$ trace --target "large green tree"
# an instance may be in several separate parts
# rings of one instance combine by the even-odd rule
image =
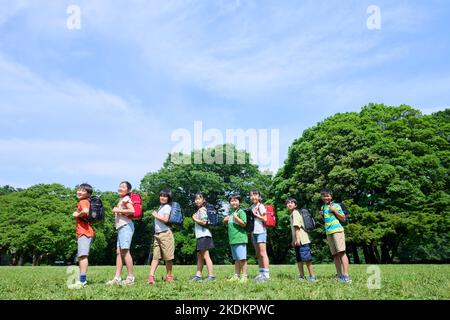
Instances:
[[[450,234],[450,198],[449,194],[450,180],[450,109],[427,116],[408,106],[390,107],[380,104],[370,104],[362,108],[361,112],[339,113],[308,129],[290,147],[287,159],[273,180],[273,197],[280,208],[287,196],[298,196],[301,206],[317,211],[320,204],[319,190],[325,187],[332,188],[337,198],[347,204],[351,212],[351,224],[346,227],[347,238],[354,261],[360,262],[359,251],[363,253],[366,262],[421,261],[444,261],[450,256],[449,238]],[[313,233],[314,245],[325,246],[322,233]]]

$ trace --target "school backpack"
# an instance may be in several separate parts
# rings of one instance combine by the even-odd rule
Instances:
[[[341,208],[344,214],[345,220],[341,220],[341,218],[337,217],[337,218],[343,226],[347,225],[348,223],[348,218],[349,212],[346,206],[342,203],[336,203],[334,204],[338,204]]]
[[[134,209],[134,213],[132,219],[134,220],[138,220],[142,219],[142,199],[139,193],[131,193],[130,196]]]
[[[176,202],[172,202],[171,205],[171,209],[168,224],[171,225],[182,225],[183,219],[183,217],[180,204]]]
[[[265,205],[267,221],[265,222],[264,223],[265,227],[270,228],[275,228],[276,226],[276,221],[275,210],[273,205]]]
[[[206,204],[206,207],[208,219],[208,226],[216,226],[220,225],[220,223],[219,214],[215,208],[212,204]]]
[[[303,208],[300,211],[301,214],[303,219],[304,224],[304,228],[306,232],[309,232],[315,228],[316,228],[316,223],[313,217],[309,211],[307,209]]]
[[[253,232],[254,228],[254,220],[255,218],[253,213],[251,209],[252,208],[249,208],[245,209],[245,211],[247,220],[245,229],[246,229],[247,232]]]
[[[104,219],[104,211],[103,204],[100,198],[96,196],[93,196],[89,198],[90,205],[87,220],[90,223],[102,222]]]

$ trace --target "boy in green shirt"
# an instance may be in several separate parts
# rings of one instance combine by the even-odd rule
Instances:
[[[248,236],[245,228],[247,221],[246,213],[240,208],[241,200],[240,196],[233,194],[228,198],[230,206],[229,215],[224,218],[224,223],[228,225],[228,231],[229,243],[231,247],[232,255],[235,262],[235,275],[228,281],[238,281],[241,283],[246,283],[248,279],[247,270],[247,250]]]

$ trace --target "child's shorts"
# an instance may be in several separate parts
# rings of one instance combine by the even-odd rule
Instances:
[[[214,243],[212,237],[200,237],[202,238],[198,238],[196,242],[196,249],[197,251],[213,249],[214,247]]]
[[[344,232],[338,232],[336,233],[327,235],[327,238],[330,250],[332,255],[335,255],[340,252],[344,252],[346,251],[346,247],[345,238]]]
[[[158,260],[162,259],[165,261],[169,261],[174,259],[174,255],[175,243],[173,234],[171,230],[168,230],[154,235],[153,250],[153,260]]]
[[[234,245],[231,245],[231,248],[233,260],[246,260],[247,258],[247,245],[245,244],[238,244]]]
[[[84,235],[83,235],[77,239],[77,244],[78,250],[77,257],[87,256],[89,255],[90,247],[92,243],[93,239],[92,237],[88,237]]]
[[[259,234],[252,234],[252,241],[254,244],[259,243],[266,243],[267,241],[267,233],[263,233]]]
[[[299,262],[306,261],[304,262],[311,261],[312,259],[309,243],[304,245],[298,246],[295,247],[296,259],[296,261]]]
[[[132,223],[128,223],[118,229],[117,246],[117,248],[124,249],[130,249],[133,235],[134,233],[134,224]]]

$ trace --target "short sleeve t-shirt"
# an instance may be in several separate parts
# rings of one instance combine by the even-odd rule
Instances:
[[[195,235],[197,239],[203,237],[212,237],[211,231],[207,228],[197,223],[195,223]],[[207,211],[205,207],[201,207],[195,214],[197,219],[207,222],[208,218]]]
[[[85,236],[90,237],[94,237],[94,231],[91,225],[86,221],[82,218],[87,218],[87,214],[80,217],[81,218],[76,218],[76,237],[78,238],[84,235]],[[84,210],[84,209],[88,209],[88,211],[90,207],[90,203],[88,199],[84,199],[79,201],[77,207],[77,211],[80,212]]]
[[[254,227],[253,234],[263,234],[267,232],[263,221],[260,219],[256,217],[255,216],[254,223]],[[257,207],[254,205],[251,206],[252,211],[260,215],[266,215],[266,210],[265,206],[260,203],[257,206]]]
[[[294,210],[290,216],[290,220],[292,237],[293,241],[297,240],[296,239],[296,227],[300,228],[300,241],[301,245],[309,244],[310,240],[307,232],[305,231],[304,226],[304,222],[303,217],[298,210]]]
[[[156,234],[166,231],[171,229],[165,224],[157,219],[155,219],[155,224],[154,222],[155,228],[155,232]],[[161,205],[157,213],[158,216],[162,218],[164,218],[164,215],[170,215],[171,210],[171,206],[167,204],[166,204],[162,206]]]
[[[322,210],[324,215],[325,231],[327,235],[336,233],[345,231],[344,230],[344,229],[335,215],[330,209],[330,205],[326,204],[322,205]],[[330,204],[341,214],[344,215],[344,214],[340,205],[335,203]]]
[[[116,215],[115,218],[115,225],[116,229],[118,229],[125,225],[132,223],[133,223],[132,219],[122,215]],[[127,203],[131,203],[132,205],[132,201],[130,197],[130,196],[127,195],[119,200],[119,202],[117,206],[120,209],[127,209]]]
[[[231,245],[240,244],[244,244],[248,243],[248,238],[247,233],[245,228],[240,226],[237,221],[234,221],[234,216],[233,216],[236,211],[230,211],[228,224],[228,228],[229,244]],[[247,221],[246,213],[241,209],[238,209],[237,212],[238,217],[246,223]]]

